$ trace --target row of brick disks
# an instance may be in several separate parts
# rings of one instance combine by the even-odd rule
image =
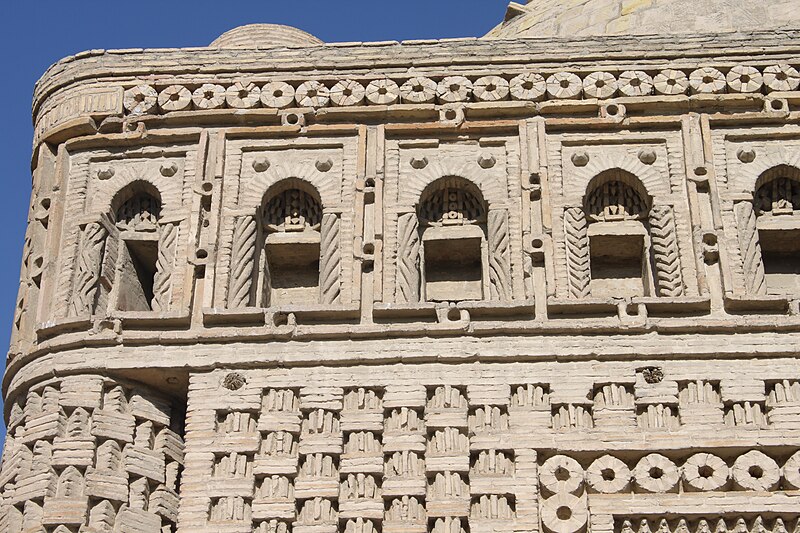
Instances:
[[[752,450],[737,457],[731,465],[719,456],[705,452],[697,453],[687,458],[680,466],[674,461],[656,452],[642,457],[632,469],[622,460],[612,455],[604,455],[597,459],[585,470],[577,460],[563,455],[554,456],[544,462],[539,471],[539,479],[546,498],[542,506],[542,520],[552,531],[576,531],[585,525],[588,518],[584,491],[586,484],[591,491],[604,494],[622,493],[632,490],[647,493],[665,493],[675,491],[682,479],[686,490],[697,492],[726,490],[733,481],[733,487],[740,490],[769,491],[779,489],[800,489],[800,450],[791,456],[781,468],[775,460],[760,451]]]
[[[446,76],[438,80],[426,77],[415,77],[398,81],[383,79],[362,82],[351,79],[338,81],[329,86],[322,81],[312,80],[292,84],[285,81],[273,81],[262,83],[239,81],[229,85],[206,83],[197,86],[178,84],[169,85],[159,90],[152,85],[144,84],[130,88],[125,92],[124,105],[129,114],[144,114],[199,109],[203,110],[225,108],[246,109],[260,107],[282,109],[295,106],[319,108],[328,106],[345,107],[363,105],[423,104],[451,104],[464,102],[531,101],[550,99],[610,98],[616,96],[638,97],[654,94],[665,95],[780,92],[797,90],[800,85],[800,73],[788,64],[768,66],[762,71],[752,66],[738,65],[724,73],[717,68],[704,67],[688,72],[668,68],[653,74],[639,70],[624,71],[617,76],[609,72],[593,72],[582,77],[575,73],[561,71],[546,76],[532,71],[512,76],[488,75],[472,80],[464,76]]]

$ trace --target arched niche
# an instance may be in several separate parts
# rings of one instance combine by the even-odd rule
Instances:
[[[322,243],[323,211],[321,199],[318,191],[306,181],[295,178],[288,178],[277,183],[268,189],[263,198],[257,214],[259,262],[256,291],[260,306],[266,307],[275,305],[316,304],[320,302],[320,260]]]
[[[111,200],[110,209],[115,224],[128,229],[140,231],[155,231],[161,215],[161,195],[158,189],[149,182],[142,180],[138,180],[129,184],[117,192]]]
[[[423,299],[427,301],[446,301],[481,300],[488,297],[488,272],[487,219],[488,207],[480,191],[472,182],[460,177],[451,176],[435,180],[423,190],[416,208],[416,212],[421,238],[420,259],[421,286],[423,290]]]
[[[754,197],[754,208],[757,216],[773,217],[792,216],[800,216],[800,169],[789,165],[779,165],[768,170],[762,174],[756,182]]]
[[[610,169],[595,176],[589,183],[583,201],[583,208],[588,226],[587,230],[589,253],[590,277],[589,291],[593,297],[630,297],[651,295],[655,293],[650,262],[650,242],[648,219],[652,205],[652,201],[639,179],[631,173],[621,169]]]
[[[779,295],[800,294],[800,169],[787,165],[780,165],[763,172],[756,182],[753,200],[753,213],[756,219],[757,234],[763,268],[766,293]]]
[[[612,169],[598,174],[589,182],[584,200],[584,208],[591,222],[641,221],[646,219],[651,206],[651,200],[642,184],[634,174],[620,169]]]
[[[108,279],[113,281],[111,305],[116,311],[151,311],[158,307],[156,300],[156,278],[158,269],[159,246],[161,227],[161,198],[158,190],[147,181],[137,181],[128,185],[115,196],[111,203],[113,224],[106,245],[104,268]]]
[[[644,197],[663,202],[671,193],[670,183],[668,173],[659,164],[647,165],[624,151],[609,150],[597,151],[592,151],[589,163],[583,167],[575,167],[571,169],[570,178],[564,181],[563,197],[566,205],[578,205],[582,203],[587,191],[592,189],[601,176],[607,177],[615,175],[622,176],[635,176],[635,187]]]
[[[80,248],[74,271],[70,304],[70,315],[75,316],[113,313],[118,311],[129,312],[167,311],[170,305],[171,293],[171,277],[173,272],[178,229],[176,224],[162,222],[162,197],[158,188],[148,180],[140,179],[127,183],[112,196],[105,212],[94,221],[81,226]]]

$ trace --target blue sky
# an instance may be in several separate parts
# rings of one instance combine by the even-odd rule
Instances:
[[[229,29],[243,24],[265,22],[297,26],[327,42],[395,40],[481,36],[502,19],[508,0],[405,0],[401,1],[349,0],[334,2],[315,0],[272,0],[231,2],[202,0],[183,1],[177,0],[122,2],[118,0],[94,1],[32,0],[20,2],[5,0],[0,7],[0,70],[3,74],[0,102],[5,102],[0,121],[0,169],[3,187],[0,206],[0,350],[7,351],[18,281],[21,252],[30,192],[30,161],[32,130],[30,113],[33,85],[48,66],[65,56],[89,49],[138,48],[204,46]],[[0,442],[5,438],[4,424],[0,424]]]

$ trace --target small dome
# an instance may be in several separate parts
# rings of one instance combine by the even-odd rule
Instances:
[[[324,44],[320,39],[299,29],[289,26],[273,24],[251,24],[235,28],[224,33],[209,45],[213,48],[237,49],[254,48],[285,47],[309,47]]]
[[[508,39],[513,38],[555,37],[564,38],[609,35],[667,35],[692,33],[698,35],[744,31],[770,30],[783,28],[800,29],[800,11],[797,7],[797,0],[763,0],[755,2],[733,0],[584,0],[576,1],[528,0],[527,6],[513,1],[508,9],[505,21],[487,34],[486,38]]]

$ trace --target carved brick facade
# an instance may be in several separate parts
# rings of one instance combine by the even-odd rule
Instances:
[[[264,25],[233,29],[206,49],[87,52],[53,65],[36,87],[33,194],[4,392],[8,433],[0,471],[0,533],[40,532],[401,533],[547,532],[552,533],[800,533],[800,31],[757,29],[712,35],[526,38],[524,16],[535,7],[511,5],[509,19],[491,35],[519,38],[327,45],[296,29]]]

